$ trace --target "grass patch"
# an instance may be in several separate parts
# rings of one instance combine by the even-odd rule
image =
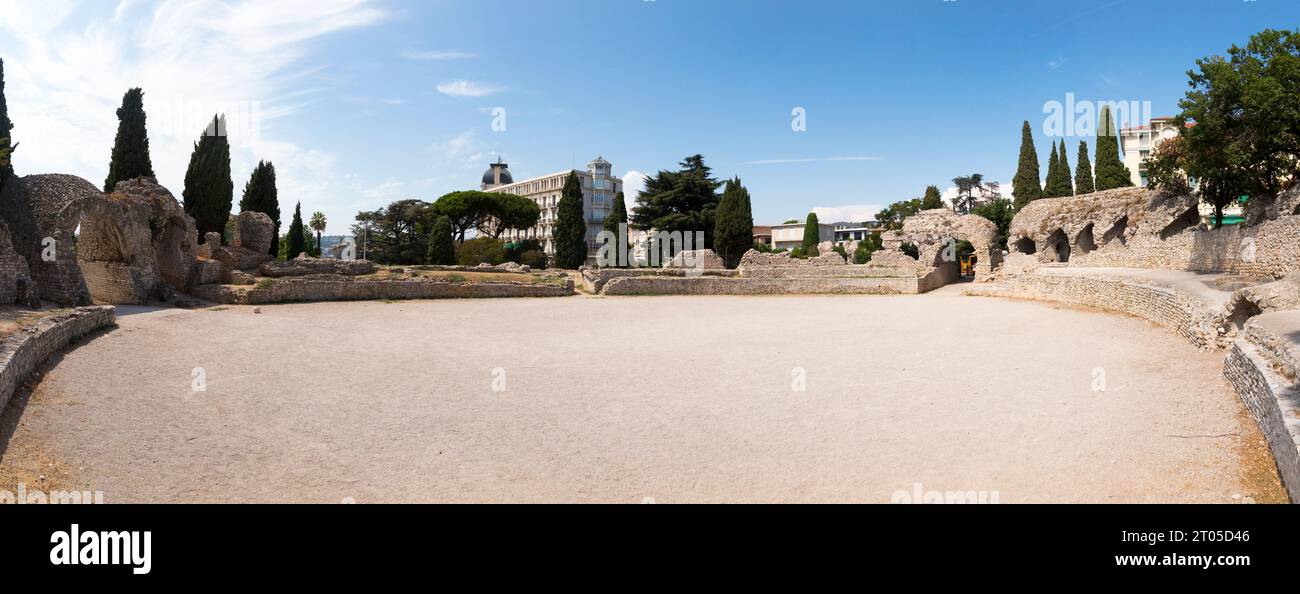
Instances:
[[[465,282],[466,280],[466,275],[459,273],[450,273],[444,276],[448,281],[456,283]]]
[[[255,285],[255,289],[267,289],[271,287],[275,284],[274,280],[267,278],[259,279]]]

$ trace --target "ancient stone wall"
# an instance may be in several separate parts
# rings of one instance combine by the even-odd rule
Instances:
[[[260,270],[262,275],[276,278],[280,277],[303,276],[314,274],[332,274],[344,276],[358,276],[372,274],[377,270],[377,266],[372,262],[365,260],[332,260],[318,259],[305,256],[301,256],[288,261],[270,261],[261,265]]]
[[[475,282],[460,283],[430,280],[371,280],[333,275],[317,275],[280,279],[258,284],[257,288],[241,289],[220,285],[205,285],[195,288],[195,296],[215,302],[237,304],[269,304],[273,303],[393,299],[501,298],[508,297],[557,297],[573,295],[573,281],[567,280],[563,285],[535,283]]]
[[[1209,230],[1200,224],[1197,198],[1189,196],[1168,196],[1140,188],[1123,188],[1086,195],[1034,201],[1021,210],[1012,221],[1008,242],[1011,253],[1032,255],[1040,262],[1067,262],[1072,266],[1156,268],[1202,272],[1219,272],[1280,278],[1300,268],[1300,215],[1285,213],[1272,220],[1256,216],[1256,223],[1246,227],[1234,225]],[[1286,205],[1293,201],[1288,194],[1271,203]]]
[[[1296,328],[1297,321],[1280,319],[1287,316],[1300,317],[1299,312],[1282,312],[1264,315],[1250,322],[1234,342],[1225,360],[1224,375],[1232,385],[1263,433],[1276,463],[1279,474],[1293,502],[1300,502],[1300,392],[1297,385],[1298,346],[1294,336],[1280,335],[1273,326],[1276,321],[1283,327]]]
[[[901,240],[916,243],[918,250],[918,262],[923,266],[938,267],[946,264],[959,266],[954,242],[965,240],[972,245],[976,255],[975,280],[984,280],[1002,263],[1002,252],[997,243],[998,231],[995,223],[976,215],[959,215],[948,209],[934,209],[922,211],[904,221]],[[886,247],[886,252],[895,252],[896,240]],[[882,265],[888,256],[882,255]],[[946,271],[943,276],[951,276]]]
[[[115,312],[113,307],[100,306],[76,308],[67,312],[46,316],[28,327],[20,329],[0,340],[0,410],[4,409],[17,387],[40,365],[50,356],[66,347],[72,340],[115,323]]]
[[[119,182],[111,193],[101,199],[85,201],[81,223],[81,232],[76,251],[78,263],[92,298],[100,302],[123,304],[137,304],[166,298],[172,289],[187,290],[191,282],[197,247],[197,232],[192,218],[187,215],[169,191],[151,179],[139,178]]]
[[[74,234],[86,205],[103,199],[103,195],[93,184],[76,176],[56,174],[9,177],[0,194],[0,216],[8,226],[14,251],[26,260],[31,277],[41,298],[65,305],[90,305],[91,296],[76,260]]]
[[[915,294],[919,292],[919,279],[914,277],[827,278],[823,277],[801,278],[755,278],[707,276],[694,277],[646,276],[630,276],[608,280],[600,293],[607,295],[782,295],[805,294]]]
[[[1066,276],[1028,274],[1009,278],[997,284],[975,284],[963,289],[963,294],[968,295],[1051,301],[1135,316],[1172,330],[1200,348],[1223,348],[1230,344],[1234,332],[1228,311],[1208,305],[1195,296],[1172,287],[1154,285],[1123,278],[1108,278],[1100,276]]]
[[[17,253],[13,248],[7,226],[0,221],[0,305],[6,305],[15,303],[32,307],[40,307],[40,297],[37,289],[30,276],[26,259]]]

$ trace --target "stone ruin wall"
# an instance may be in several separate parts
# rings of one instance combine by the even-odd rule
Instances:
[[[88,305],[93,301],[116,304],[136,304],[169,298],[174,291],[187,292],[199,285],[250,278],[262,264],[272,259],[269,253],[273,231],[271,219],[262,213],[241,213],[236,219],[236,239],[231,246],[220,246],[220,239],[200,247],[193,221],[168,190],[147,177],[121,182],[107,195],[85,179],[69,175],[49,174],[9,178],[0,194],[0,303],[21,303],[36,307],[42,299],[68,306]]]
[[[1271,220],[1255,215],[1257,223],[1247,227],[1233,225],[1211,230],[1200,224],[1198,199],[1191,196],[1166,196],[1141,188],[1125,188],[1085,195],[1033,201],[1013,218],[1007,246],[1013,255],[1028,255],[1040,263],[1065,262],[1072,266],[1152,268],[1283,278],[1300,267],[1300,215],[1282,214]],[[1268,205],[1270,210],[1291,213],[1295,208],[1285,206],[1300,200],[1300,191],[1294,190]]]

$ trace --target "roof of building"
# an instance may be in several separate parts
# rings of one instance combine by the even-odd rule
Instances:
[[[500,168],[500,184],[503,185],[513,183],[512,176],[508,169],[508,165],[502,162],[501,156],[496,163],[491,165],[484,174],[482,179],[482,183],[488,185],[493,185],[497,184],[495,171]]]

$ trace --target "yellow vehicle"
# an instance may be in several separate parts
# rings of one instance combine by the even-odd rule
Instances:
[[[975,254],[965,254],[960,259],[960,274],[963,276],[974,276],[974,267],[977,261],[977,258]]]

